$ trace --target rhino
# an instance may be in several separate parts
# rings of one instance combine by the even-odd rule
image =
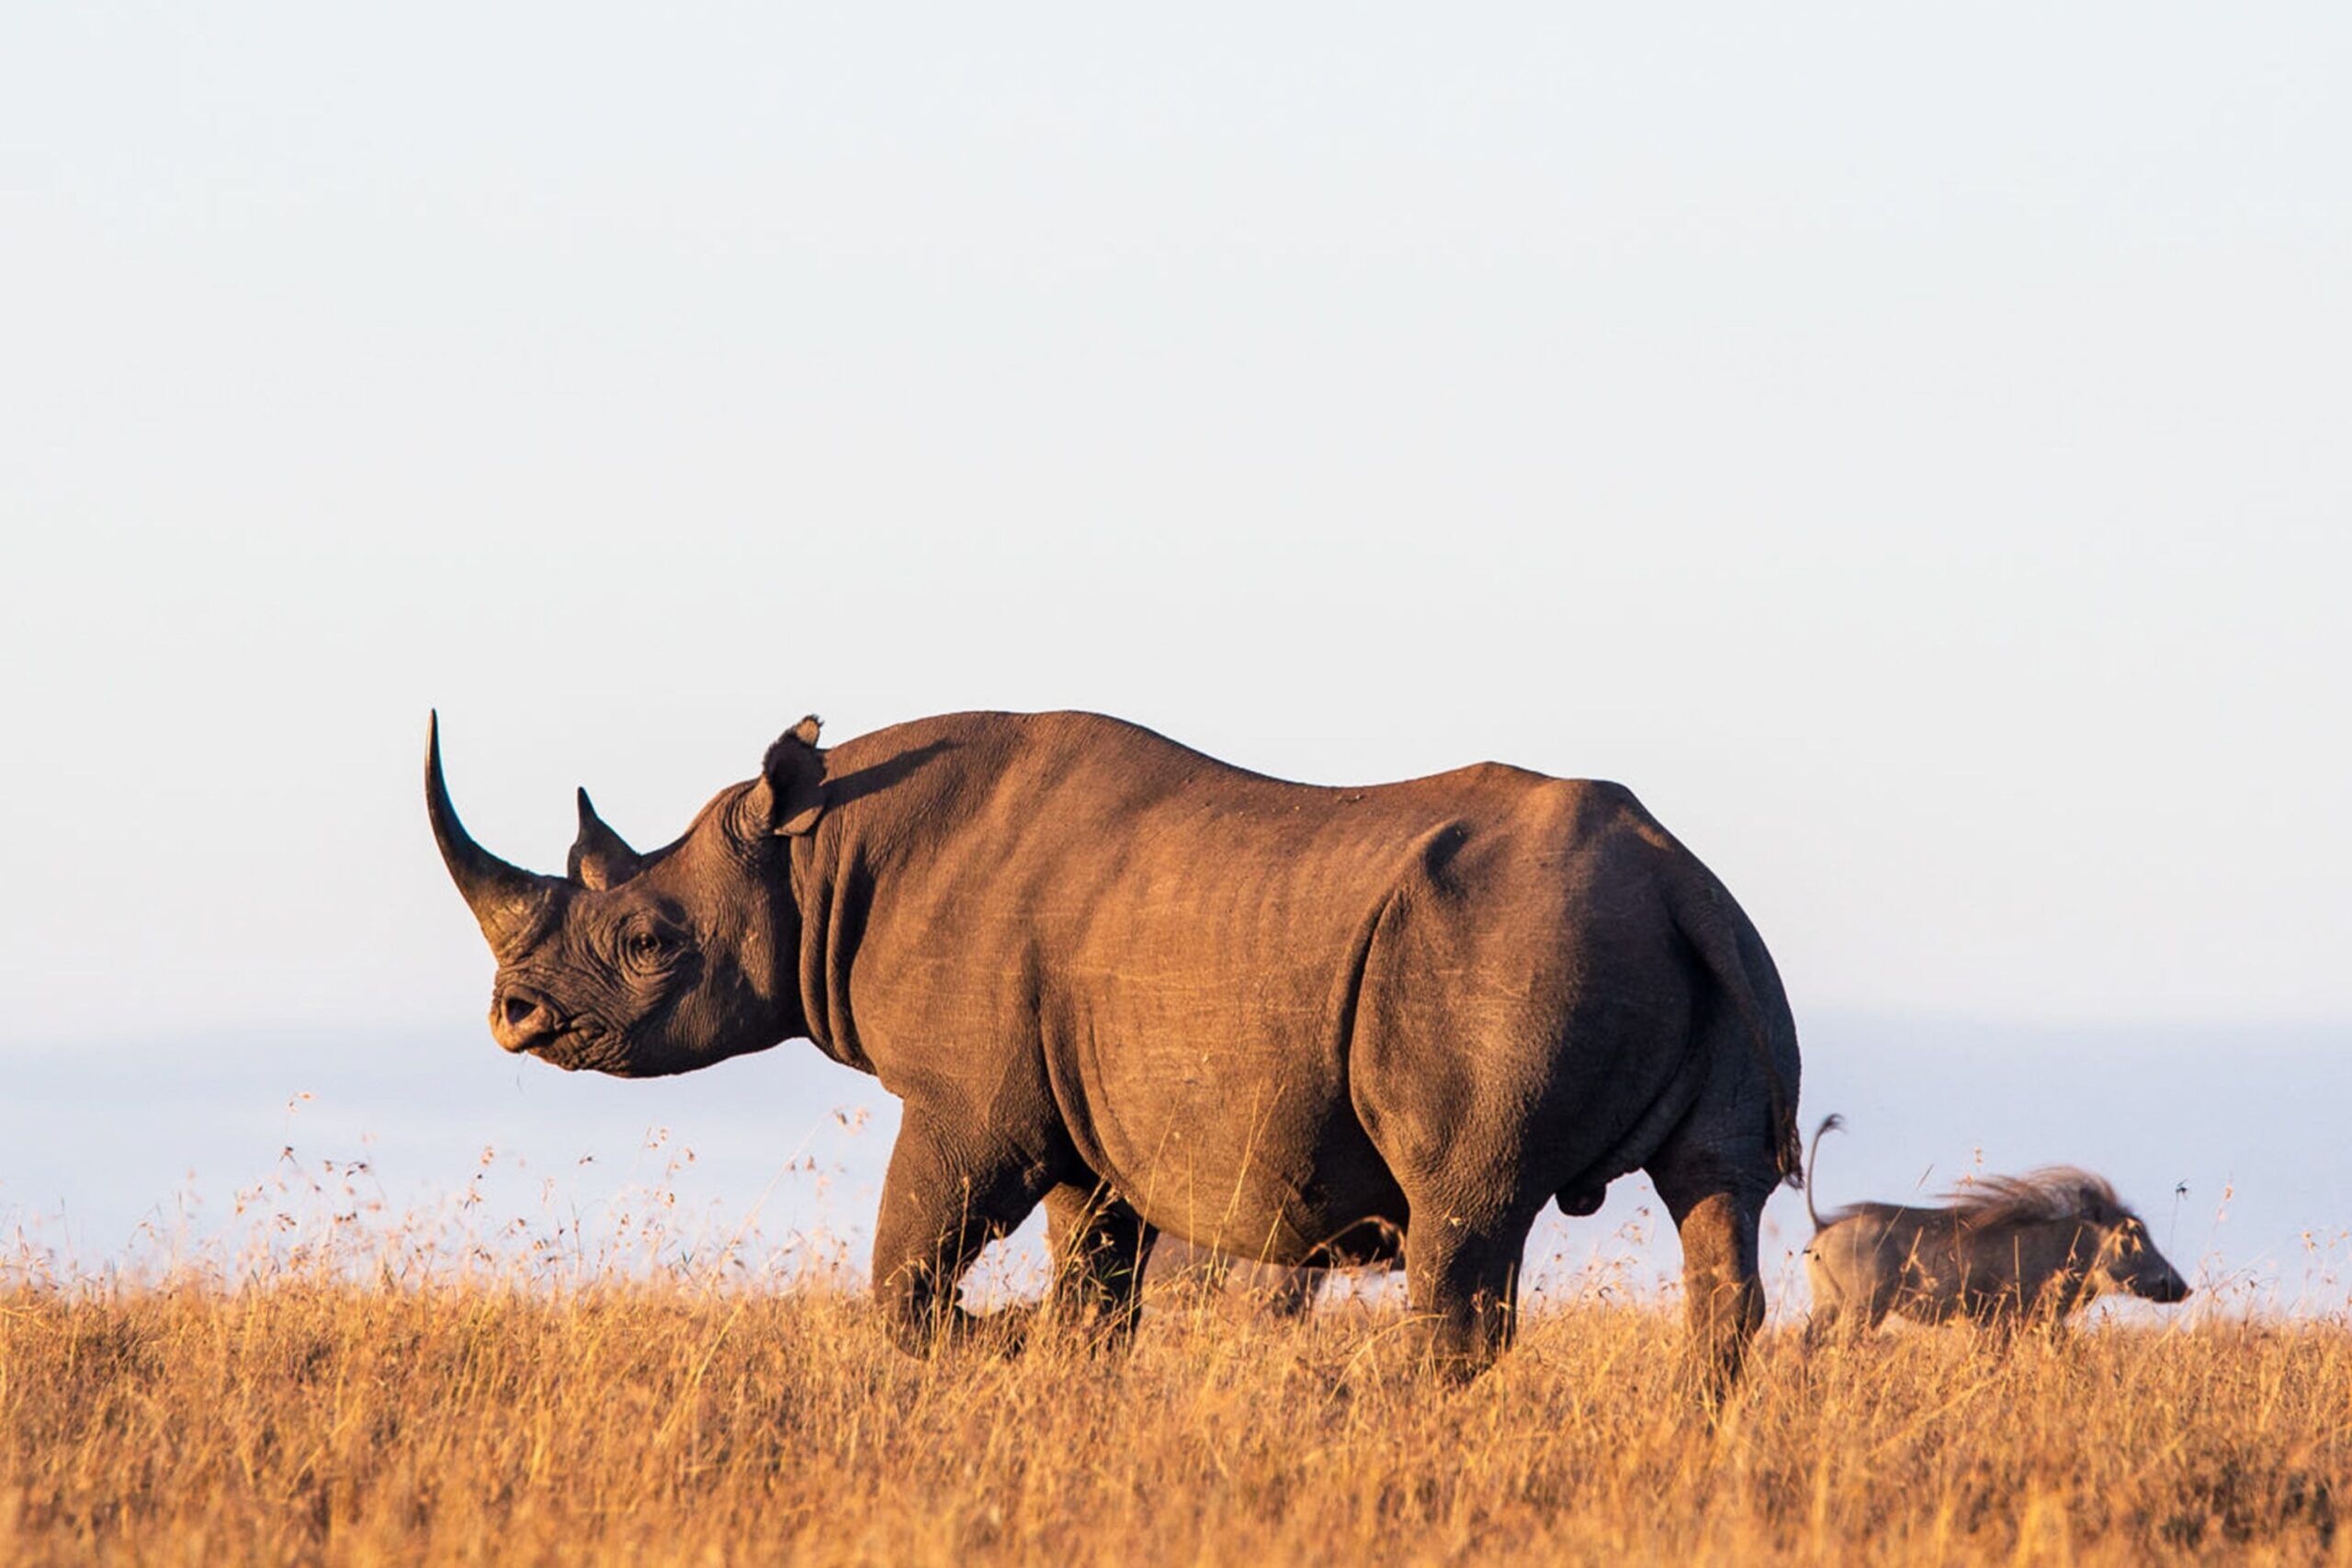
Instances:
[[[2121,1201],[2107,1179],[2072,1166],[2045,1167],[2018,1177],[1984,1176],[1935,1207],[1861,1201],[1823,1215],[1815,1210],[1809,1182],[1822,1136],[1844,1124],[1833,1114],[1816,1128],[1808,1159],[1806,1207],[1816,1232],[1804,1255],[1815,1303],[1804,1336],[1808,1347],[1834,1337],[1854,1338],[1879,1326],[1890,1313],[1929,1325],[1969,1320],[2007,1338],[2028,1325],[2057,1330],[2069,1315],[2101,1294],[2121,1293],[2175,1304],[2190,1294],[2190,1286],[2157,1248],[2143,1221]]]
[[[768,747],[756,777],[720,789],[674,842],[639,854],[579,798],[579,832],[562,877],[529,873],[492,855],[463,829],[444,782],[436,713],[428,728],[425,804],[443,860],[497,959],[489,1024],[498,1044],[563,1068],[638,1077],[682,1073],[797,1038],[879,1082],[904,1104],[876,1223],[871,1284],[888,1332],[910,1352],[1002,1332],[958,1303],[958,1281],[979,1250],[1043,1203],[1054,1262],[1046,1317],[1115,1339],[1134,1328],[1141,1274],[1159,1233],[1273,1266],[1404,1264],[1419,1358],[1453,1375],[1474,1375],[1511,1342],[1524,1239],[1545,1202],[1589,1214],[1613,1179],[1646,1171],[1679,1227],[1704,1387],[1724,1389],[1763,1314],[1757,1233],[1765,1199],[1800,1176],[1798,1036],[1770,955],[1729,892],[1623,787],[1487,763],[1373,788],[1314,787],[1245,772],[1133,724],[1090,713],[975,713],[920,718],[824,748],[812,715]]]

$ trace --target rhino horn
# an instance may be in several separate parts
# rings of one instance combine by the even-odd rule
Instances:
[[[503,861],[479,845],[467,832],[455,811],[447,788],[440,758],[435,711],[429,724],[425,780],[426,805],[435,837],[447,867],[495,953],[503,957],[523,944],[537,926],[548,899],[548,880]]]
[[[583,786],[576,792],[579,818],[578,835],[568,855],[567,873],[570,879],[593,891],[602,891],[629,880],[642,868],[642,859],[618,834],[599,818]]]

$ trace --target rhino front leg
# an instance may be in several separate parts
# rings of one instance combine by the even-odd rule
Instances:
[[[1035,1159],[979,1129],[921,1112],[911,1106],[907,1110],[886,1177],[874,1252],[874,1287],[886,1327],[900,1348],[922,1356],[941,1342],[985,1336],[1002,1338],[1004,1349],[1015,1348],[1025,1314],[972,1314],[956,1301],[957,1286],[982,1247],[1018,1226],[1051,1185]]]
[[[1057,1322],[1098,1330],[1114,1342],[1125,1341],[1133,1332],[1141,1311],[1141,1286],[1158,1233],[1130,1206],[1105,1188],[1064,1184],[1046,1194],[1048,1242],[1056,1270],[1047,1305]]]

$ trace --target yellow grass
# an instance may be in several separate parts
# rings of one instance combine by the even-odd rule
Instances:
[[[1658,1307],[1563,1304],[1533,1312],[1519,1349],[1468,1389],[1436,1387],[1406,1369],[1394,1311],[1345,1307],[1296,1325],[1181,1303],[1156,1311],[1124,1358],[1046,1341],[1011,1361],[965,1354],[918,1363],[887,1348],[861,1299],[828,1286],[721,1290],[695,1276],[556,1288],[496,1272],[413,1288],[278,1268],[138,1286],[18,1286],[0,1293],[0,1562],[1375,1562],[1480,1561],[2352,1562],[2352,1333],[2340,1322],[2102,1330],[1997,1357],[1963,1330],[1899,1334],[1807,1360],[1785,1329],[1769,1335],[1746,1390],[1711,1430],[1678,1389],[1676,1320]]]

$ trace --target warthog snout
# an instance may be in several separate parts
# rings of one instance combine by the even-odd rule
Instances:
[[[2151,1252],[2155,1267],[2146,1268],[2126,1274],[2120,1282],[2129,1293],[2152,1302],[2165,1304],[2174,1304],[2185,1300],[2193,1289],[2170,1263]]]

